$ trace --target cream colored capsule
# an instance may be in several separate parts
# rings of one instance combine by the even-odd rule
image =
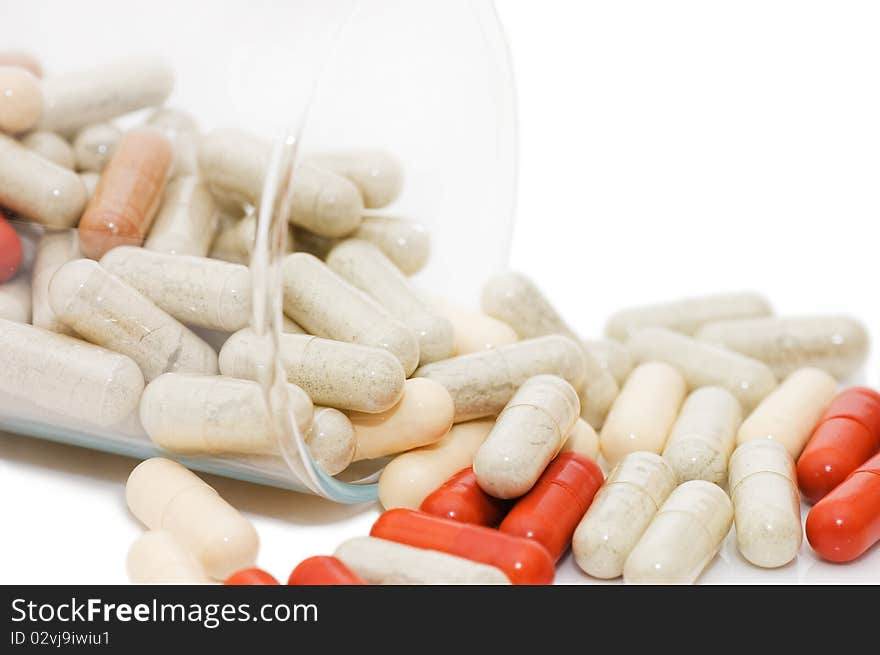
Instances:
[[[573,535],[572,549],[577,565],[591,576],[604,579],[616,578],[622,575],[625,561],[660,507],[675,487],[675,474],[658,454],[645,452],[635,452],[625,456],[612,471],[598,492]]]
[[[126,566],[129,579],[132,583],[141,584],[201,584],[211,582],[199,561],[173,534],[164,530],[151,530],[142,534],[131,546],[127,555]]]
[[[259,546],[257,534],[250,522],[218,495],[215,490],[181,465],[169,459],[156,457],[140,463],[131,473],[126,484],[126,499],[130,511],[151,530],[167,530],[195,555],[211,578],[223,580],[236,571],[253,566]]]
[[[720,345],[766,363],[780,380],[799,368],[814,367],[822,369],[839,379],[844,379],[856,371],[864,362],[868,354],[869,338],[863,323],[846,316],[825,315],[827,316],[772,317],[708,323],[697,333],[697,337]]]
[[[624,566],[624,581],[629,584],[692,584],[716,555],[731,526],[733,518],[733,507],[726,493],[717,485],[701,480],[692,480],[684,483],[673,490],[649,525],[628,557]]]
[[[229,332],[242,329],[249,324],[251,316],[251,284],[250,271],[245,266],[200,257],[168,254],[130,246],[123,246],[112,249],[100,259],[101,266],[133,287],[173,317],[184,323]]]
[[[419,361],[419,346],[417,338],[411,329],[396,319],[384,308],[362,291],[353,286],[315,257],[304,253],[294,253],[285,258],[282,265],[282,272],[284,287],[284,313],[312,334],[341,341],[386,349],[397,357],[408,376],[414,371]]]
[[[309,161],[345,177],[355,184],[363,196],[364,206],[368,208],[382,208],[392,203],[399,195],[403,186],[403,168],[395,156],[383,150],[362,148],[343,151],[316,154],[309,157]]]
[[[745,443],[737,448],[730,460],[729,487],[735,513],[735,524],[738,549],[747,560],[758,567],[773,568],[783,566],[795,558],[802,542],[802,533],[799,492],[797,487],[794,461],[783,445],[772,440],[756,440]]]
[[[385,509],[404,508],[417,509],[427,496],[457,472],[471,465],[477,451],[494,425],[494,419],[480,419],[453,425],[446,435],[432,444],[406,452],[394,458],[383,470],[378,483],[379,500]]]
[[[465,308],[436,297],[428,298],[429,307],[436,313],[450,321],[453,327],[454,337],[453,351],[455,356],[464,355],[514,343],[519,339],[516,332],[508,325],[481,312]]]
[[[30,133],[21,139],[21,143],[28,149],[64,168],[71,170],[75,168],[76,162],[73,149],[69,143],[62,137],[52,132],[35,131]]]
[[[509,345],[464,355],[422,366],[414,373],[414,377],[425,377],[436,381],[446,387],[455,402],[455,423],[499,414],[517,390],[528,378],[542,374],[549,374],[561,377],[575,388],[582,386],[584,378],[584,367],[580,347],[570,339],[557,334],[518,342]]]
[[[171,68],[160,59],[148,57],[129,57],[116,60],[92,69],[47,76],[43,81],[44,108],[40,125],[41,129],[64,133],[73,132],[83,127],[108,120],[127,113],[148,107],[160,105],[172,93],[174,78]]]
[[[584,340],[583,345],[587,352],[592,355],[599,365],[613,376],[618,385],[623,385],[627,377],[634,367],[632,356],[623,344],[610,339],[595,339],[593,340]]]
[[[241,130],[230,128],[218,128],[200,138],[198,146],[198,161],[200,174],[213,192],[226,199],[245,205],[257,205],[262,194],[264,176],[271,157],[271,148],[269,144],[256,137]]]
[[[763,363],[718,346],[663,328],[646,328],[635,333],[628,341],[627,346],[636,362],[662,361],[676,367],[684,377],[690,389],[706,386],[721,386],[735,395],[746,412],[750,411],[777,386],[777,381],[771,370]]]
[[[81,257],[77,240],[77,231],[71,230],[47,231],[43,233],[38,244],[32,274],[33,325],[55,332],[66,334],[73,334],[73,330],[57,318],[49,303],[49,284],[52,277],[58,269],[67,262]]]
[[[0,205],[12,210],[26,218],[50,227],[62,227],[67,228],[75,226],[83,212],[88,198],[88,192],[82,180],[72,171],[62,167],[33,152],[9,137],[0,134]]]
[[[494,567],[437,551],[421,549],[387,540],[370,537],[356,537],[342,543],[333,554],[366,583],[379,585],[492,584],[510,584],[509,580],[501,570]]]
[[[209,255],[211,258],[239,264],[248,264],[255,244],[257,220],[256,214],[250,210],[243,217],[234,218],[221,214],[218,220],[218,226],[214,237],[211,243]]]
[[[289,381],[303,388],[317,404],[343,409],[375,413],[387,411],[398,402],[403,394],[405,378],[404,372],[398,360],[386,350],[301,334],[282,334],[279,340],[279,355]],[[232,335],[224,344],[219,357],[220,370],[225,375],[255,380],[259,379],[270,352],[268,337],[256,337],[250,329],[244,329]]]
[[[39,122],[43,109],[43,99],[39,80],[29,71],[19,67],[0,65],[0,132],[15,134],[27,131],[33,128]]]
[[[28,52],[20,50],[4,50],[0,52],[0,66],[22,68],[28,71],[38,78],[42,78],[43,70],[40,61],[34,56]]]
[[[196,176],[177,176],[165,189],[161,207],[143,247],[149,250],[176,255],[207,256],[219,225],[220,211],[207,187]]]
[[[329,475],[333,476],[345,470],[353,461],[357,444],[355,432],[351,422],[345,414],[333,408],[321,407],[315,407],[312,425],[306,435],[306,440],[311,456],[320,467]]]
[[[136,363],[128,357],[87,343],[83,341],[27,325],[0,319],[0,391],[14,398],[33,403],[39,407],[76,419],[104,426],[114,425],[129,417],[136,408],[144,386],[143,376]]]
[[[61,266],[50,281],[49,292],[50,306],[60,320],[72,328],[85,339],[131,357],[140,367],[147,382],[166,372],[194,373],[208,375],[217,373],[217,355],[210,346],[128,284],[92,260],[76,259]]]
[[[78,174],[86,189],[89,200],[93,197],[100,179],[100,175],[98,173],[90,172],[84,172]]]
[[[478,484],[484,491],[497,498],[517,498],[530,490],[546,467],[561,449],[580,413],[579,399],[573,387],[563,379],[552,375],[537,375],[526,380],[507,404],[499,416],[494,427],[474,458],[473,468]]]
[[[78,170],[83,171],[101,172],[110,160],[122,136],[121,130],[112,124],[106,123],[99,123],[85,127],[77,133],[73,143],[73,151],[75,155],[75,165]]]
[[[269,454],[277,452],[276,442],[262,389],[258,383],[229,377],[166,373],[156,378],[146,386],[140,404],[140,419],[146,433],[161,448],[173,454]],[[303,390],[294,385],[288,385],[288,406],[294,416],[299,430],[305,436],[311,424],[313,412],[312,402]]]
[[[452,357],[454,334],[452,324],[446,319],[432,313],[413,291],[405,277],[378,247],[368,242],[355,239],[349,239],[343,241],[333,249],[325,262],[334,271],[354,286],[368,294],[381,305],[394,317],[408,326],[418,337],[421,364]]]
[[[21,323],[30,323],[32,312],[32,296],[31,281],[23,271],[7,282],[0,284],[0,318]]]
[[[817,368],[802,368],[789,375],[774,391],[767,396],[743,422],[737,434],[737,445],[756,439],[770,439],[778,441],[785,446],[791,456],[796,459],[800,454],[837,390],[837,382],[827,373]]]
[[[290,319],[285,315],[282,315],[282,332],[290,334],[306,334],[305,330],[300,326]]]
[[[582,418],[578,418],[564,443],[560,452],[575,452],[595,460],[597,459],[600,451],[599,444],[599,438],[594,428]]]
[[[699,478],[720,485],[726,477],[728,460],[735,444],[737,430],[742,422],[742,410],[736,398],[726,389],[709,386],[694,390],[687,398],[671,431],[663,452],[664,458],[676,474],[679,483]]]
[[[399,453],[436,442],[450,430],[454,416],[454,405],[449,394],[443,386],[424,377],[407,380],[402,398],[396,405],[384,412],[370,414],[350,411],[349,417],[354,428],[357,442],[355,460],[371,459]]]
[[[199,135],[197,122],[189,113],[175,108],[162,107],[155,110],[146,121],[147,125],[153,126],[161,130],[172,144],[174,149],[174,160],[172,166],[171,177],[188,176],[196,175],[198,171],[198,141]]]
[[[703,324],[713,321],[742,318],[767,316],[773,313],[768,302],[762,295],[752,292],[732,292],[695,297],[648,305],[629,308],[617,312],[609,318],[605,330],[607,336],[625,342],[635,331],[649,327],[660,327],[690,335],[695,334]]]

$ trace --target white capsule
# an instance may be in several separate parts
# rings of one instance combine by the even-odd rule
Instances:
[[[136,408],[145,383],[137,364],[126,356],[89,344],[83,341],[23,324],[0,319],[0,370],[4,371],[0,379],[0,390],[11,397],[31,402],[40,407],[75,419],[106,426],[117,424],[129,416]]]
[[[596,460],[599,454],[599,438],[594,428],[582,418],[578,418],[565,441],[560,452],[574,452]]]
[[[479,311],[472,310],[459,306],[437,297],[427,298],[427,302],[434,312],[450,321],[453,327],[454,337],[453,351],[455,356],[464,355],[514,343],[519,340],[516,332],[508,325]]]
[[[175,80],[170,67],[159,59],[144,57],[130,57],[117,60],[93,69],[48,76],[43,81],[44,108],[40,125],[41,129],[67,133],[92,124],[101,123],[121,115],[141,109],[162,104],[172,91]]]
[[[403,169],[396,157],[386,151],[375,149],[353,149],[345,151],[322,153],[309,156],[309,161],[345,177],[355,184],[363,196],[364,206],[368,208],[382,208],[392,203],[399,195],[403,186]]]
[[[384,411],[395,405],[403,394],[405,378],[404,372],[398,360],[386,350],[301,334],[281,334],[279,341],[279,356],[284,367],[288,381],[303,388],[317,404],[342,409],[375,413]],[[221,373],[229,376],[257,380],[269,359],[271,351],[268,337],[258,338],[249,328],[234,334],[226,340],[220,352],[219,362]]]
[[[129,356],[140,366],[146,380],[150,381],[164,372],[196,373],[208,375],[217,373],[217,355],[210,346],[132,287],[90,259],[76,259],[61,266],[52,278],[49,288],[50,305],[59,319],[89,341]]]
[[[649,525],[628,557],[624,566],[624,581],[629,584],[692,584],[716,555],[731,526],[733,518],[733,507],[726,493],[717,485],[701,480],[693,480],[682,484],[671,493]]]
[[[78,247],[77,232],[73,230],[47,231],[43,233],[38,244],[32,274],[33,325],[55,332],[66,334],[73,334],[73,330],[57,318],[49,303],[49,284],[52,277],[61,266],[69,261],[82,257]]]
[[[412,290],[407,280],[391,261],[374,244],[356,239],[349,239],[343,241],[332,250],[327,259],[327,265],[351,284],[368,294],[381,305],[393,316],[408,326],[418,337],[421,365],[453,356],[454,336],[452,324],[446,319],[431,312]]]
[[[675,487],[675,474],[661,457],[653,453],[635,452],[624,457],[612,471],[598,492],[574,533],[572,544],[572,549],[577,565],[591,576],[604,579],[616,578],[622,575],[625,561],[660,507]]]
[[[769,440],[758,440],[745,443],[737,448],[730,460],[729,487],[735,513],[735,522],[738,550],[750,563],[767,568],[773,568],[783,566],[795,558],[802,542],[802,533],[799,492],[797,487],[794,461],[782,444]]]
[[[144,533],[132,544],[127,555],[126,566],[129,579],[134,584],[201,584],[210,582],[200,562],[184,545],[169,532],[164,530],[152,530]]]
[[[798,457],[837,391],[837,381],[827,373],[819,369],[811,368],[804,368],[796,371],[787,377],[776,389],[765,398],[743,422],[737,434],[737,445],[756,439],[770,439],[778,441],[783,444],[794,459]]]
[[[763,363],[718,346],[663,328],[646,328],[637,332],[629,339],[627,346],[636,362],[653,361],[663,361],[677,368],[684,377],[690,389],[706,386],[721,386],[735,395],[746,412],[750,411],[777,386],[777,381],[771,370]]]
[[[284,283],[284,313],[312,334],[331,339],[386,349],[398,358],[407,376],[415,370],[419,359],[419,347],[417,338],[411,329],[396,319],[372,298],[349,283],[316,258],[304,253],[295,253],[284,258],[282,272]]]
[[[122,137],[122,131],[114,125],[107,123],[99,123],[85,127],[77,133],[73,143],[73,151],[75,155],[76,168],[81,171],[101,172],[109,161]]]
[[[610,339],[583,340],[584,349],[596,360],[600,367],[609,372],[615,379],[618,385],[623,385],[634,366],[632,356],[623,344]]]
[[[145,123],[161,130],[174,148],[174,160],[172,164],[171,177],[192,176],[198,174],[198,126],[194,118],[186,112],[174,108],[162,107],[152,113]]]
[[[369,584],[405,585],[419,584],[510,584],[509,580],[502,571],[494,567],[437,551],[421,549],[387,540],[370,537],[356,537],[345,542],[336,549],[334,555],[363,580]]]
[[[703,387],[693,391],[686,399],[663,450],[663,456],[676,475],[679,483],[699,478],[720,485],[726,479],[728,460],[735,444],[737,430],[742,422],[742,412],[739,402],[729,391],[719,387]]]
[[[32,132],[21,139],[21,143],[28,149],[42,157],[66,169],[74,170],[76,163],[73,148],[64,138],[52,132],[37,131]]]
[[[625,342],[634,332],[646,327],[661,327],[690,335],[695,334],[703,324],[713,321],[752,317],[767,316],[773,313],[768,302],[761,294],[750,292],[736,292],[709,295],[629,308],[617,312],[609,318],[605,330],[607,336]]]
[[[30,323],[32,311],[32,292],[30,280],[26,274],[20,273],[7,282],[0,284],[0,318],[21,323]]]
[[[307,445],[310,453],[315,462],[329,475],[333,476],[345,470],[353,461],[357,444],[354,427],[346,415],[336,409],[324,407],[315,407],[312,424],[306,436]]]
[[[179,176],[170,182],[165,190],[161,206],[143,247],[148,250],[177,255],[207,256],[219,225],[220,211],[207,187],[196,176]]]
[[[271,146],[260,139],[241,130],[230,128],[220,128],[200,137],[198,148],[198,161],[200,174],[216,195],[242,205],[258,205],[261,196],[265,172],[269,164],[271,153]]]
[[[546,467],[559,451],[579,416],[580,408],[578,397],[572,386],[561,378],[550,375],[538,375],[527,380],[516,392],[499,416],[494,427],[474,458],[473,468],[478,484],[484,491],[497,498],[513,498],[521,496],[531,489]]]
[[[169,459],[156,457],[142,462],[131,472],[126,485],[126,500],[131,513],[151,530],[167,530],[195,555],[211,578],[223,580],[236,571],[253,566],[259,546],[257,534],[250,522],[218,495],[215,490],[181,465]]]
[[[611,409],[600,433],[600,446],[604,459],[612,466],[630,452],[645,451],[659,454],[662,450],[686,394],[686,384],[680,373],[673,367],[661,362],[647,362],[636,367],[630,375]]]
[[[112,249],[100,259],[101,266],[133,287],[179,321],[196,326],[229,332],[242,329],[249,324],[251,316],[251,279],[248,267],[201,257],[167,254],[130,246],[123,246]]]

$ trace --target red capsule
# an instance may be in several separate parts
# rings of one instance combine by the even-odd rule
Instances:
[[[419,509],[425,513],[461,522],[493,527],[498,525],[512,505],[510,501],[495,498],[486,493],[479,486],[471,466],[460,471],[423,500]]]
[[[407,509],[394,509],[384,513],[373,525],[370,536],[381,538],[423,549],[439,551],[495,567],[501,570],[513,584],[551,584],[555,574],[554,563],[546,550],[536,542],[505,534],[490,528],[450,520]]]
[[[870,389],[862,387],[854,387],[845,390],[836,396],[821,420],[797,462],[798,484],[804,496],[811,502],[817,502],[843,481],[846,477],[880,449],[880,394]]]
[[[0,283],[5,282],[13,277],[18,270],[22,262],[23,253],[20,239],[17,233],[1,212],[0,214]]]
[[[589,507],[596,493],[604,481],[603,472],[592,459],[574,452],[567,452],[558,456],[547,468],[532,489],[518,501],[499,527],[500,532],[536,540],[544,547],[556,562],[570,545],[574,531]]]
[[[288,585],[362,585],[366,584],[340,560],[331,556],[315,556],[302,561],[291,573],[288,580]]]
[[[809,543],[820,556],[833,562],[846,562],[856,559],[880,540],[880,452],[855,471],[810,510],[806,522],[806,533]]]
[[[258,568],[248,568],[236,572],[225,580],[224,585],[278,585],[280,584],[270,573]]]

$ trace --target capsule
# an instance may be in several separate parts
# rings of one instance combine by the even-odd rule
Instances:
[[[0,134],[0,205],[28,219],[49,227],[66,228],[73,227],[79,221],[88,200],[87,190],[83,182],[75,173],[56,164],[33,152],[11,138]]]
[[[600,433],[600,446],[604,459],[613,466],[626,454],[637,451],[647,451],[659,454],[663,448],[686,394],[686,384],[680,373],[673,367],[661,362],[647,362],[636,367],[629,377],[611,409]]]
[[[754,565],[766,568],[774,568],[783,566],[795,558],[802,542],[802,533],[799,495],[797,490],[794,463],[788,452],[781,443],[769,440],[749,441],[738,447],[730,459],[729,489],[735,512],[735,524],[738,549],[743,556]]]
[[[276,578],[264,570],[257,568],[247,568],[234,573],[224,581],[224,585],[245,585],[249,586],[258,585],[278,585],[280,584]]]
[[[386,465],[379,478],[378,489],[379,500],[385,509],[401,508],[417,509],[425,498],[459,470],[470,466],[477,451],[494,425],[494,419],[481,419],[453,425],[446,435],[434,443],[399,455]]]
[[[15,134],[28,131],[36,126],[40,119],[43,109],[43,98],[39,80],[29,71],[21,67],[0,65],[0,131],[9,134]]]
[[[74,334],[73,330],[57,318],[49,303],[49,284],[56,271],[65,263],[81,257],[79,250],[76,230],[61,230],[59,231],[45,231],[39,240],[33,267],[32,283],[33,325],[44,329],[63,334]]]
[[[365,208],[383,208],[395,201],[402,190],[404,177],[401,163],[390,153],[377,149],[354,149],[345,151],[321,153],[310,156],[308,160],[318,166],[334,172],[350,180],[360,190]]]
[[[209,255],[212,258],[239,264],[248,264],[255,244],[256,236],[257,216],[251,209],[244,216],[239,218],[221,214],[216,233],[211,243]]]
[[[453,521],[406,509],[395,509],[386,512],[379,517],[371,529],[370,536],[393,541],[415,547],[439,551],[500,569],[513,584],[551,584],[555,574],[554,563],[545,549],[536,542],[506,534],[486,527]]]
[[[453,351],[454,334],[451,322],[431,312],[412,290],[407,280],[391,261],[375,246],[368,242],[355,239],[349,239],[343,241],[332,250],[327,259],[327,265],[344,279],[373,298],[393,316],[409,327],[418,338],[421,364],[449,358]]]
[[[290,574],[287,585],[319,585],[323,586],[330,585],[364,585],[365,583],[346,566],[340,559],[330,556],[315,556],[302,561]]]
[[[806,535],[811,546],[822,558],[834,562],[846,562],[854,560],[880,541],[880,454],[875,454],[872,458],[862,464],[841,483],[811,508],[806,521]]]
[[[156,457],[144,461],[134,468],[126,483],[126,500],[131,513],[151,530],[163,529],[172,533],[186,547],[191,550],[204,567],[207,574],[214,579],[223,580],[236,571],[254,566],[259,545],[257,534],[250,522],[229,504],[211,487],[181,465],[169,459]]]
[[[346,469],[354,459],[357,445],[356,434],[351,422],[345,414],[333,408],[321,407],[315,407],[314,414],[311,427],[306,435],[306,442],[310,453],[315,462],[329,475],[336,475]]]
[[[193,176],[198,174],[198,126],[194,118],[186,112],[177,109],[166,107],[160,107],[153,112],[144,123],[146,124],[158,128],[173,145],[174,157],[171,173],[172,178],[184,176]]]
[[[596,339],[592,340],[584,340],[583,345],[587,352],[595,359],[599,366],[610,373],[615,379],[618,385],[623,385],[634,366],[632,357],[624,345],[611,339]]]
[[[634,452],[624,457],[611,472],[605,483],[599,490],[575,531],[572,541],[573,554],[579,567],[591,576],[606,579],[622,576],[625,561],[659,509],[676,485],[675,474],[659,455],[646,452]]]
[[[164,373],[147,385],[140,403],[140,419],[145,431],[154,443],[168,452],[176,454],[270,454],[278,451],[271,422],[261,387],[255,382],[220,376],[190,375],[178,373]],[[313,410],[311,399],[297,386],[288,385],[288,405],[302,434],[305,435],[311,425]]]
[[[288,381],[302,387],[317,404],[342,409],[373,413],[385,412],[397,404],[404,394],[405,375],[399,361],[387,350],[303,334],[281,334],[278,355],[283,365]],[[251,329],[244,329],[229,337],[220,351],[219,361],[221,373],[229,376],[258,380],[271,352],[268,339],[256,337]]]
[[[163,530],[151,530],[143,534],[131,545],[127,557],[126,566],[129,579],[134,584],[206,584],[211,582],[197,558],[170,532]]]
[[[435,313],[446,318],[452,324],[454,337],[453,348],[454,357],[487,350],[501,346],[509,345],[519,340],[515,331],[508,325],[479,311],[472,310],[450,303],[446,300],[434,297],[429,300],[429,304]]]
[[[683,335],[664,328],[646,328],[635,333],[628,342],[627,346],[636,362],[661,361],[671,365],[679,370],[691,390],[705,386],[721,386],[735,395],[745,411],[749,412],[776,387],[777,381],[771,370],[763,363],[712,344]]]
[[[43,74],[42,67],[38,59],[26,51],[9,50],[0,51],[0,66],[7,67],[17,67],[22,68],[28,71],[37,78],[41,78]]]
[[[473,468],[482,489],[497,498],[513,498],[523,495],[532,488],[546,467],[559,451],[578,418],[580,407],[576,392],[565,380],[551,375],[538,375],[527,380],[517,391],[499,416],[492,431],[475,455]]]
[[[174,83],[173,73],[168,65],[159,59],[146,57],[128,57],[114,61],[96,68],[49,76],[43,80],[44,110],[39,124],[41,129],[64,133],[71,133],[89,125],[102,122],[141,109],[162,104],[172,91]]]
[[[131,357],[140,367],[147,382],[166,372],[194,373],[208,375],[217,373],[217,355],[210,346],[132,287],[90,259],[76,259],[61,266],[52,278],[49,287],[50,306],[60,320],[72,328],[85,339]]]
[[[71,418],[105,426],[117,424],[130,415],[136,408],[144,386],[143,376],[136,363],[126,356],[87,343],[83,341],[27,325],[0,319],[0,370],[4,371],[0,379],[0,390],[11,397],[30,402],[41,408],[62,414]]]
[[[77,133],[73,143],[73,151],[77,170],[95,172],[100,173],[104,169],[114,153],[122,137],[122,133],[120,129],[110,123],[98,123],[84,128]]]
[[[761,294],[750,292],[731,292],[695,297],[654,304],[623,309],[611,316],[606,324],[605,332],[608,337],[624,342],[636,332],[644,328],[655,327],[664,328],[692,336],[705,324],[713,321],[768,316],[773,312],[768,302]]]
[[[584,419],[580,418],[576,421],[563,446],[561,452],[574,452],[594,460],[598,458],[600,449],[599,446],[599,438],[595,430]]]
[[[684,483],[671,492],[628,557],[624,566],[624,581],[628,584],[693,584],[708,564],[712,561],[729,531],[733,520],[733,506],[726,493],[717,485],[701,480],[692,480]]]
[[[357,537],[344,542],[336,549],[334,556],[366,583],[378,585],[426,585],[448,584],[471,585],[506,585],[511,583],[504,573],[497,568],[445,553],[413,547],[392,541],[370,537]]]
[[[0,285],[13,277],[21,266],[23,258],[23,252],[22,243],[18,234],[0,211]]]
[[[880,395],[874,390],[862,387],[853,387],[843,391],[834,398],[813,433],[797,462],[797,473],[800,490],[810,502],[817,502],[880,449]]]
[[[78,176],[85,186],[87,193],[87,198],[90,199],[93,197],[100,179],[100,175],[92,172],[82,172]]]
[[[123,246],[115,248],[103,256],[100,261],[101,266],[130,285],[152,301],[160,308],[183,323],[228,332],[239,330],[249,325],[251,315],[251,279],[248,267],[201,257],[165,254],[141,248]]]
[[[89,257],[97,259],[116,246],[125,245],[141,245],[155,217],[167,179],[172,155],[171,146],[162,134],[153,128],[140,128],[129,132],[122,138],[112,158],[100,178],[98,186],[85,211],[79,225],[79,234],[82,251]]]
[[[311,334],[341,341],[383,348],[395,355],[408,375],[415,371],[419,358],[419,343],[413,331],[395,318],[369,296],[346,281],[315,257],[304,253],[294,253],[285,258],[282,265],[282,272],[284,283],[284,312]]]
[[[803,368],[794,372],[775,390],[764,399],[761,403],[743,422],[737,434],[737,445],[755,439],[773,439],[783,444],[794,459],[799,456],[836,392],[837,382],[827,373],[817,368]]]
[[[38,155],[66,169],[73,170],[76,164],[73,148],[65,139],[54,133],[37,131],[30,133],[21,139],[21,144]]]
[[[159,212],[144,244],[145,249],[175,255],[207,256],[219,225],[220,211],[207,187],[196,176],[179,176],[171,181],[165,191]]]
[[[727,478],[728,460],[734,449],[737,431],[742,421],[742,411],[736,398],[728,391],[719,387],[702,387],[694,391],[688,396],[670,433],[662,454],[680,483],[691,480],[700,479],[720,485]]]
[[[555,561],[559,560],[571,544],[574,532],[604,481],[602,471],[593,460],[574,453],[562,453],[549,465],[533,488],[515,504],[498,528],[502,533],[532,539],[543,546]]]
[[[487,281],[481,295],[481,307],[485,313],[511,326],[522,340],[552,334],[560,334],[571,338],[581,347],[585,371],[585,383],[581,391],[581,415],[595,428],[600,428],[618,392],[618,386],[612,375],[600,366],[593,356],[584,348],[579,336],[568,326],[536,285],[528,278],[518,273],[512,272],[494,276]]]
[[[401,452],[434,443],[445,435],[452,425],[454,416],[454,405],[451,397],[443,386],[429,379],[418,378],[406,381],[403,396],[396,405],[382,413],[370,413],[350,412],[349,417],[354,428],[357,444],[354,460],[372,459]]]
[[[510,345],[464,355],[422,366],[414,373],[414,377],[426,377],[442,384],[449,392],[455,404],[455,423],[499,414],[520,386],[531,377],[543,374],[555,375],[564,379],[575,388],[581,388],[584,378],[583,358],[577,344],[567,337],[554,335],[516,342]]]
[[[425,498],[418,509],[422,512],[455,521],[491,527],[497,526],[511,507],[510,501],[495,498],[484,492],[480,487],[473,469],[469,466],[455,474]]]
[[[32,312],[32,291],[30,281],[23,273],[0,285],[0,318],[21,323],[30,323]]]

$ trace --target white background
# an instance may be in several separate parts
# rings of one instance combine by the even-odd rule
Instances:
[[[872,2],[747,1],[733,2],[599,2],[499,0],[499,12],[509,35],[518,83],[521,127],[521,172],[518,215],[512,264],[533,276],[574,325],[586,335],[598,334],[608,313],[623,305],[718,290],[757,289],[767,294],[780,313],[843,311],[862,317],[875,335],[880,316],[875,287],[880,181],[880,6]],[[0,562],[0,583],[123,583],[126,550],[142,529],[125,509],[123,486],[133,460],[12,436],[0,436],[0,500],[4,525]],[[211,477],[208,482],[254,521],[263,541],[260,564],[282,579],[305,556],[330,552],[346,537],[366,534],[378,509],[340,506],[314,498]],[[797,563],[769,573],[745,565],[730,539],[702,582],[880,582],[879,549],[853,566],[834,566],[816,562],[805,543]],[[561,581],[589,582],[568,562],[558,575]],[[873,354],[863,379],[876,384],[878,365]]]

